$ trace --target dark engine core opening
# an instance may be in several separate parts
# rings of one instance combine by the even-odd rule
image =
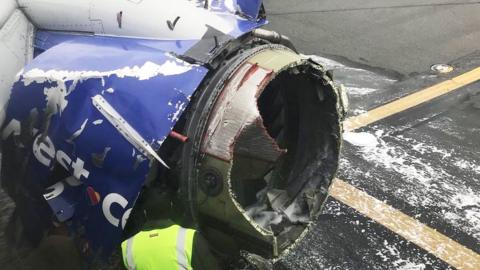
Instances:
[[[240,136],[235,146],[231,179],[231,187],[236,199],[250,217],[260,226],[276,235],[289,234],[299,234],[318,212],[327,194],[328,187],[336,171],[338,163],[338,118],[334,93],[323,85],[308,72],[298,72],[288,69],[280,73],[266,88],[257,100],[257,104],[266,130],[282,152],[278,159],[274,162],[264,159],[261,154],[251,153],[247,156],[240,151],[244,144],[251,144],[253,139]],[[290,240],[297,236],[289,235]]]

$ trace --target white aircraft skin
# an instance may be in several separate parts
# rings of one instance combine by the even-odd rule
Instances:
[[[234,14],[227,12],[218,12],[203,8],[203,1],[175,0],[67,0],[17,0],[21,8],[38,28],[51,30],[91,32],[98,35],[106,35],[167,40],[192,40],[199,39],[206,33],[208,25],[224,33],[229,33],[233,28],[232,21]]]
[[[14,0],[2,0],[2,3],[0,7],[0,27],[3,26],[13,12],[17,7],[17,2]]]

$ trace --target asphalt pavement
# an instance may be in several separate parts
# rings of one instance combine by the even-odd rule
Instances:
[[[467,55],[477,49],[480,42],[480,1],[450,0],[372,0],[356,1],[334,0],[265,0],[265,5],[270,23],[268,27],[289,36],[303,53],[344,58],[352,61],[387,70],[402,75],[407,75],[413,72],[422,72],[428,69],[432,64],[449,62]]]
[[[360,115],[380,106],[468,72],[480,66],[480,4],[475,1],[366,1],[359,2],[302,0],[298,1],[266,0],[266,7],[270,22],[269,28],[290,36],[299,50],[307,54],[318,55],[315,59],[334,71],[334,80],[345,85],[351,102],[349,116]],[[349,184],[438,232],[478,256],[480,249],[480,148],[478,137],[480,130],[480,81],[461,86],[458,90],[428,101],[356,130],[345,133],[340,169],[337,176]],[[441,259],[438,252],[430,252],[416,244],[423,235],[407,239],[331,196],[326,203],[322,214],[304,240],[278,264],[280,268],[291,269],[456,269]],[[450,63],[455,69],[450,74],[439,74],[430,70],[430,66],[437,63]],[[480,269],[480,265],[464,269]]]

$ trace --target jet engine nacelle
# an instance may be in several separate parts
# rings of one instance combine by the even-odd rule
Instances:
[[[299,239],[319,212],[337,168],[340,148],[341,127],[344,100],[341,93],[321,66],[283,46],[270,44],[255,47],[237,54],[215,73],[210,82],[200,91],[187,115],[184,133],[192,140],[182,147],[180,180],[182,195],[192,215],[208,237],[216,244],[218,249],[233,254],[239,250],[245,250],[270,258],[275,258]]]

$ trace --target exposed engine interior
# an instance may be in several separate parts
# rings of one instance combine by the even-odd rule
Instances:
[[[192,215],[193,222],[197,224],[220,252],[227,256],[234,255],[243,250],[269,258],[275,258],[299,239],[319,212],[327,194],[328,188],[337,168],[340,144],[340,121],[342,116],[339,103],[341,98],[331,79],[320,65],[302,57],[281,45],[265,45],[239,53],[216,72],[200,96],[195,97],[194,109],[187,116],[184,132],[189,138],[189,143],[183,145],[181,161],[182,170],[179,195],[183,198],[187,198],[186,207]]]
[[[245,136],[240,136],[235,146],[235,152],[231,176],[232,191],[236,199],[249,216],[254,219],[257,224],[277,235],[289,230],[296,225],[308,223],[319,210],[329,184],[337,165],[337,146],[334,123],[335,119],[331,112],[335,111],[334,98],[317,86],[316,80],[303,73],[295,74],[290,70],[285,70],[280,73],[265,89],[257,100],[258,107],[267,133],[253,134],[249,137]],[[282,153],[275,161],[268,161],[262,160],[262,154],[255,151],[262,151],[261,146],[251,145],[257,135],[272,138]],[[247,153],[241,150],[249,147],[252,151]]]

